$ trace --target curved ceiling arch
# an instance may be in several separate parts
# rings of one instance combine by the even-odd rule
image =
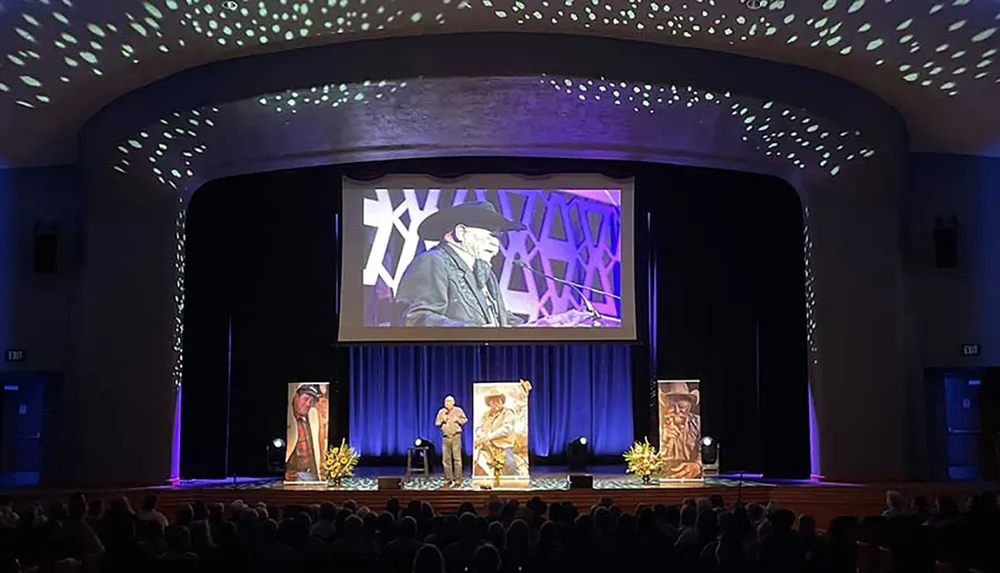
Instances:
[[[723,53],[596,37],[536,34],[483,33],[393,38],[327,45],[263,54],[209,64],[181,72],[118,98],[87,122],[82,133],[87,148],[108,147],[171,112],[195,109],[298,88],[305,89],[321,85],[424,78],[537,76],[551,74],[567,77],[613,80],[640,86],[651,83],[687,86],[724,93],[731,92],[803,108],[850,128],[878,134],[894,134],[892,141],[883,142],[894,148],[906,143],[895,138],[906,130],[898,112],[874,95],[840,79],[814,70]],[[506,47],[504,58],[485,58],[478,55],[497,53]],[[613,69],[611,77],[602,75]]]
[[[8,23],[0,37],[0,123],[19,135],[0,144],[0,160],[13,166],[72,160],[76,133],[89,116],[120,95],[179,71],[213,61],[310,44],[353,41],[374,35],[407,35],[477,31],[527,31],[614,37],[727,52],[814,68],[847,79],[875,93],[901,111],[914,138],[914,149],[990,155],[1000,153],[1000,116],[987,110],[1000,96],[1000,80],[995,63],[1000,40],[1000,3],[984,0],[814,0],[754,0],[755,11],[739,0],[381,0],[101,0],[43,0],[6,5],[0,16]]]

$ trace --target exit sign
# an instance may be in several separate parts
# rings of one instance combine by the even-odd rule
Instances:
[[[962,347],[962,355],[968,357],[974,357],[980,355],[980,346],[977,342],[973,344],[964,344]]]
[[[21,349],[8,349],[6,352],[6,362],[22,362],[26,359],[26,355],[25,350]]]

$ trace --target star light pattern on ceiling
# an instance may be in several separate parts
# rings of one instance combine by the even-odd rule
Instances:
[[[196,156],[203,154],[208,149],[200,136],[205,129],[209,129],[215,125],[211,116],[219,113],[219,108],[210,107],[182,112],[175,112],[123,142],[117,146],[118,156],[111,169],[122,174],[129,174],[132,169],[138,167],[150,169],[152,175],[162,184],[170,187],[175,190],[180,190],[185,182],[196,175],[193,170]]]
[[[208,152],[210,139],[206,132],[215,126],[221,112],[219,107],[207,107],[183,112],[175,112],[117,145],[117,156],[111,166],[114,171],[123,175],[131,174],[135,168],[148,171],[159,183],[179,191],[183,189],[186,182],[196,176],[197,158]],[[334,84],[262,95],[254,98],[259,105],[279,114],[295,114],[304,107],[325,105],[335,109],[350,105],[364,105],[388,97],[407,87],[406,81],[366,80],[355,84]]]
[[[338,108],[352,103],[367,104],[375,100],[379,100],[407,87],[407,82],[382,80],[377,82],[368,80],[358,84],[333,84],[297,90],[290,90],[280,93],[262,96],[257,99],[259,104],[270,109],[275,113],[282,113],[297,114],[300,109],[310,106],[328,106],[332,108]]]
[[[816,366],[819,361],[819,351],[816,336],[817,325],[816,312],[816,282],[813,270],[813,243],[811,225],[810,209],[807,204],[804,208],[804,225],[803,229],[804,247],[803,251],[804,259],[804,281],[806,304],[807,338],[807,345],[811,363]]]
[[[652,41],[659,37],[681,45],[700,38],[733,45],[761,41],[773,45],[806,46],[854,58],[861,57],[898,75],[902,81],[958,95],[961,83],[999,77],[992,71],[997,54],[995,41],[1000,23],[1000,4],[987,5],[969,0],[949,0],[916,7],[913,2],[882,0],[821,0],[795,11],[787,0],[770,0],[764,10],[751,10],[742,5],[722,7],[718,0],[688,0],[681,2],[634,0],[384,0],[378,3],[367,0],[152,0],[136,4],[136,9],[103,21],[89,21],[78,6],[81,0],[38,0],[8,18],[13,21],[4,30],[13,36],[2,44],[15,46],[0,63],[4,70],[0,91],[18,105],[32,109],[51,103],[54,97],[70,93],[63,86],[105,74],[112,66],[142,63],[181,50],[239,50],[248,46],[280,43],[325,35],[356,34],[465,21],[537,28],[547,26],[618,35],[624,31]],[[880,12],[878,21],[865,19],[876,3]]]
[[[184,341],[185,278],[186,274],[186,215],[187,209],[183,202],[183,197],[180,197],[175,222],[175,249],[174,264],[175,270],[174,293],[174,330],[172,340],[173,364],[171,377],[175,388],[181,388],[183,379],[184,361],[183,345]]]
[[[582,102],[618,106],[636,113],[654,114],[668,106],[692,108],[699,106],[724,106],[743,129],[742,140],[751,144],[765,156],[788,162],[800,169],[818,168],[836,177],[847,162],[874,156],[874,150],[864,144],[861,131],[844,129],[805,110],[771,102],[748,104],[728,92],[716,93],[691,87],[667,86],[598,80],[577,80],[566,78],[546,78],[542,80],[557,90]]]
[[[482,0],[484,4],[492,7],[497,18],[510,19],[522,25],[543,21],[555,26],[567,24],[595,30],[628,27],[655,37],[659,34],[669,35],[673,44],[707,34],[734,46],[762,36],[789,45],[807,45],[811,48],[834,51],[843,56],[864,54],[875,66],[893,66],[904,81],[937,88],[952,96],[957,95],[960,81],[968,79],[982,80],[988,77],[998,51],[986,42],[997,34],[1000,20],[1000,7],[994,9],[993,24],[985,27],[975,24],[972,0],[954,0],[938,2],[918,8],[912,1],[872,0],[813,0],[819,10],[792,11],[793,2],[784,0],[763,1],[764,10],[744,9],[733,14],[732,6],[723,7],[715,0],[609,2],[605,0],[589,2],[526,2],[519,0]],[[865,8],[874,4],[886,4],[879,8],[895,10],[895,28],[883,27],[865,19]],[[920,37],[949,38],[943,42],[923,45]],[[904,54],[885,55],[893,44],[898,44]]]

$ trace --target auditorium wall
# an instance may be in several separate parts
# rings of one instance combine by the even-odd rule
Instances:
[[[26,361],[9,363],[0,357],[0,371],[12,370],[62,372],[68,369],[73,329],[73,304],[77,281],[83,261],[81,255],[83,231],[83,198],[81,182],[77,169],[71,165],[41,168],[0,169],[0,350],[25,349]],[[37,274],[34,268],[34,239],[37,225],[40,230],[57,233],[58,238],[57,263],[54,274]]]
[[[910,285],[918,364],[920,368],[1000,366],[1000,223],[1000,159],[938,154],[912,154],[909,159],[907,193],[904,204],[906,270]],[[936,217],[956,217],[958,221],[957,269],[936,269],[933,232]],[[981,354],[977,357],[962,357],[962,344],[980,343]]]
[[[910,154],[907,164],[907,178],[901,203],[902,247],[907,299],[906,333],[909,350],[907,377],[911,390],[908,410],[910,416],[909,465],[915,478],[940,479],[942,469],[932,455],[934,438],[927,419],[927,391],[923,374],[924,368],[1000,366],[1000,298],[994,294],[1000,290],[1000,231],[995,222],[1000,220],[1000,159],[938,154]],[[958,220],[957,267],[950,269],[936,268],[934,230],[936,217]],[[962,355],[962,345],[978,342],[981,352],[979,356],[967,357]]]

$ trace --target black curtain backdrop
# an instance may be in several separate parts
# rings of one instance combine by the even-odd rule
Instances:
[[[764,176],[684,167],[613,162],[488,158],[460,158],[335,166],[251,175],[212,181],[196,193],[188,212],[181,473],[186,479],[266,474],[266,443],[285,432],[286,382],[329,381],[333,384],[330,439],[363,443],[362,456],[401,452],[416,434],[434,439],[426,419],[447,387],[465,402],[472,378],[500,380],[525,375],[537,382],[532,398],[531,444],[534,454],[558,462],[566,440],[585,434],[604,453],[627,446],[630,438],[655,437],[655,379],[702,379],[702,431],[722,443],[722,470],[786,478],[808,477],[809,457],[802,213],[798,194],[784,182]],[[636,178],[636,287],[639,340],[633,345],[610,344],[492,347],[387,345],[345,347],[336,344],[339,270],[338,224],[342,176],[368,180],[392,173],[425,173],[446,179],[471,173],[520,173],[532,175],[583,172]],[[387,398],[402,394],[411,395],[415,405]],[[364,425],[361,416],[382,421]]]

